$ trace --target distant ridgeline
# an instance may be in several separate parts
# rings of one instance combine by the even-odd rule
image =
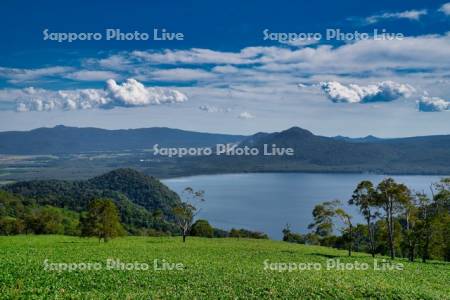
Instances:
[[[60,159],[53,159],[48,162],[36,158],[35,164],[40,165],[38,174],[20,165],[21,171],[5,171],[3,179],[16,180],[35,178],[75,178],[72,174],[84,174],[78,178],[84,178],[100,174],[112,168],[131,167],[159,177],[181,176],[199,174],[242,172],[368,172],[390,174],[435,174],[450,175],[450,135],[443,135],[385,139],[368,136],[364,138],[328,137],[315,135],[307,130],[297,127],[274,133],[259,133],[249,136],[218,134],[193,132],[167,128],[151,128],[120,130],[109,130],[94,128],[78,128],[62,126],[51,128],[42,128],[21,132],[0,132],[0,154],[19,155],[55,155]],[[237,155],[212,155],[176,157],[157,156],[151,151],[156,144],[162,147],[209,147],[213,148],[219,144],[232,144],[238,147],[251,147],[264,154],[264,147],[290,148],[294,150],[294,156]],[[111,153],[96,159],[89,160],[85,158],[103,153]],[[127,155],[110,155],[114,152]],[[13,162],[9,166],[16,166]],[[83,157],[78,155],[83,152]]]

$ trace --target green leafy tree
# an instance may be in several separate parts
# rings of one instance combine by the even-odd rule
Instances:
[[[393,178],[388,178],[381,181],[377,187],[377,205],[383,209],[387,227],[387,236],[389,252],[391,259],[395,258],[395,218],[401,210],[404,204],[408,202],[410,198],[410,191],[405,185],[396,183]]]
[[[105,243],[107,240],[126,234],[120,222],[118,210],[114,202],[109,199],[94,199],[89,205],[87,215],[83,216],[81,224],[82,228],[81,230],[83,236],[97,236],[101,242],[102,238]]]
[[[369,243],[370,252],[374,258],[375,256],[375,250],[374,221],[378,215],[378,212],[376,212],[376,194],[375,189],[371,181],[361,181],[358,185],[354,191],[352,197],[349,201],[349,205],[354,205],[358,207],[366,222],[367,226],[367,232]]]
[[[190,234],[193,236],[205,237],[212,238],[214,234],[214,230],[207,220],[204,220],[200,219],[195,222],[192,226]]]
[[[335,200],[334,201],[326,202],[319,204],[315,206],[312,213],[313,217],[313,222],[307,227],[315,232],[314,233],[323,239],[330,236],[333,232],[334,225],[333,222],[333,218],[335,215],[335,210],[340,201]]]

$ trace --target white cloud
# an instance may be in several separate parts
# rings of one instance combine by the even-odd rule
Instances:
[[[97,64],[93,63],[91,66],[105,65],[104,61],[111,63],[113,67],[123,67],[124,77],[131,77],[143,80],[155,80],[180,82],[197,81],[201,84],[215,83],[219,84],[225,81],[230,84],[245,81],[275,82],[295,73],[296,78],[300,75],[335,74],[344,74],[349,75],[366,72],[370,74],[375,74],[400,71],[404,74],[405,69],[418,70],[429,73],[442,72],[450,69],[450,34],[444,35],[428,35],[412,37],[406,37],[401,40],[362,40],[336,47],[329,45],[322,45],[315,47],[290,48],[284,47],[248,47],[236,52],[224,52],[205,49],[146,51],[123,52],[100,60]],[[177,65],[173,69],[159,68],[159,65]],[[191,68],[192,65],[201,65],[206,64],[205,68]],[[212,65],[209,71],[208,66]]]
[[[239,71],[239,69],[233,66],[229,65],[218,65],[220,66],[216,66],[213,68],[212,69],[213,72],[225,74],[235,73]]]
[[[383,19],[407,19],[417,21],[421,18],[420,17],[427,14],[427,10],[422,9],[424,10],[409,10],[401,12],[391,13],[385,13],[378,15],[371,16],[366,18],[367,23],[374,23],[378,22]]]
[[[167,103],[177,103],[187,101],[187,96],[176,90],[150,87],[146,87],[141,83],[133,79],[128,79],[123,84],[118,84],[112,79],[107,81],[105,89],[87,89],[65,90],[55,91],[43,89],[30,88],[11,90],[0,90],[0,99],[7,97],[16,101],[16,110],[20,112],[32,111],[71,110],[83,109],[124,107],[146,106]]]
[[[51,67],[32,69],[28,69],[8,68],[0,67],[0,77],[6,78],[10,83],[19,83],[32,81],[47,77],[57,76],[68,72],[72,70],[72,67],[68,67],[54,66],[56,67]]]
[[[440,7],[439,11],[447,15],[450,15],[450,2],[444,4]]]
[[[109,71],[101,71],[81,70],[83,71],[78,71],[67,74],[65,77],[66,78],[74,80],[83,81],[104,81],[108,79],[116,79],[116,80],[120,78],[120,75],[116,73]]]
[[[424,96],[419,100],[418,105],[419,111],[426,112],[438,112],[443,111],[450,110],[450,101],[448,101],[438,97],[432,97]]]
[[[356,103],[383,102],[387,102],[395,100],[401,97],[409,98],[415,91],[413,87],[407,84],[401,84],[391,81],[385,81],[375,84],[364,86],[362,86],[355,84],[344,85],[336,81],[330,81],[326,82],[321,82],[320,85],[323,91],[333,102]]]
[[[248,63],[245,53],[220,52],[208,49],[193,48],[189,50],[171,50],[167,49],[162,52],[148,51],[133,51],[130,56],[155,64],[177,64],[181,63],[188,64],[206,64],[210,63],[219,64],[244,64]]]
[[[162,69],[151,72],[150,77],[155,80],[164,81],[174,81],[176,82],[201,80],[215,78],[214,74],[204,70],[200,69],[178,68],[172,69]]]
[[[248,112],[243,112],[239,114],[238,117],[238,118],[243,119],[251,119],[255,118],[255,116]]]

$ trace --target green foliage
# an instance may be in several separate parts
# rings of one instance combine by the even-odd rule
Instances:
[[[0,235],[12,235],[19,234],[23,232],[25,228],[25,225],[23,220],[12,217],[4,216],[5,217],[0,217]]]
[[[79,235],[79,214],[75,212],[47,205],[43,206],[37,205],[23,197],[11,194],[0,190],[0,233],[5,235],[26,233],[45,234],[54,234]]]
[[[117,208],[112,200],[108,199],[94,199],[89,205],[88,211],[86,215],[81,218],[81,232],[82,236],[96,236],[106,242],[110,239],[120,236],[125,235],[125,232],[120,222]]]
[[[286,223],[286,227],[282,230],[283,234],[283,241],[294,243],[305,244],[305,240],[303,236],[302,235],[297,233],[293,233],[290,229],[290,225]]]
[[[240,238],[262,239],[268,239],[268,238],[267,234],[261,232],[246,230],[248,229],[238,229],[232,228],[230,231],[229,237]]]
[[[214,235],[214,230],[207,220],[204,220],[200,219],[195,222],[192,226],[190,233],[190,235],[194,236],[203,237],[207,237],[212,238]]]
[[[386,178],[375,188],[371,182],[365,181],[359,183],[348,203],[358,206],[361,213],[366,221],[366,225],[358,224],[354,226],[351,222],[351,216],[341,209],[337,208],[336,202],[327,202],[317,205],[313,211],[314,222],[310,226],[314,231],[305,237],[305,243],[310,244],[319,243],[320,245],[335,247],[341,249],[347,245],[349,252],[353,249],[374,254],[390,255],[392,259],[396,257],[407,257],[411,262],[420,257],[423,263],[430,259],[434,259],[450,261],[450,179],[445,178],[434,185],[433,198],[429,199],[425,194],[419,194],[413,195],[405,185],[397,183],[391,178]],[[341,230],[342,236],[333,236],[333,219],[337,215],[346,226]],[[284,237],[288,239],[286,232]]]
[[[119,209],[121,222],[125,225],[126,229],[131,232],[141,228],[152,228],[158,231],[174,233],[178,231],[174,223],[173,208],[181,203],[178,195],[156,179],[130,169],[119,169],[86,181],[39,180],[20,182],[2,187],[4,191],[0,190],[0,199],[2,199],[1,193],[9,192],[28,201],[25,205],[32,203],[41,206],[49,205],[79,212],[86,211],[90,202],[97,198],[111,198]],[[12,206],[19,205],[14,200],[3,198],[7,205],[0,206],[0,214],[6,209],[17,211],[21,208]],[[160,215],[154,215],[157,211]]]

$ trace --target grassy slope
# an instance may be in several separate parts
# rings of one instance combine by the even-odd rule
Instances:
[[[346,256],[346,252],[325,248],[290,244],[276,241],[223,239],[211,239],[189,238],[184,246],[178,238],[159,238],[129,237],[114,240],[104,245],[96,240],[62,236],[15,236],[0,238],[0,298],[77,298],[164,299],[181,298],[186,299],[237,298],[277,298],[288,299],[311,298],[338,298],[342,299],[370,297],[377,298],[450,299],[450,263],[434,262],[426,264],[401,262],[405,264],[405,271],[304,271],[282,272],[264,270],[264,260],[268,259],[272,262],[318,262],[324,264],[329,257],[337,257],[343,262],[356,261],[368,263],[372,261],[367,255],[358,253],[351,259]],[[187,268],[181,271],[113,271],[108,270],[67,272],[44,271],[43,262],[47,258],[52,262],[100,262],[104,265],[107,258],[115,258],[125,262],[145,262],[152,264],[155,258],[175,262],[182,262]]]

